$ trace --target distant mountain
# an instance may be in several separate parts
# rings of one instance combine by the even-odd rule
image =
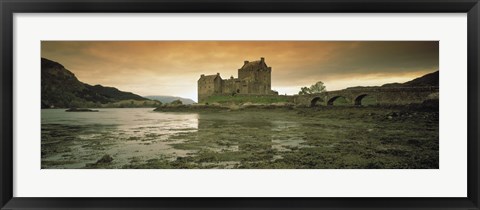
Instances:
[[[174,96],[146,96],[144,97],[153,100],[157,100],[163,103],[169,103],[175,100],[179,100],[182,101],[183,104],[190,104],[197,103],[191,99],[178,97]]]
[[[382,85],[381,87],[410,87],[429,86],[439,86],[439,71],[434,71],[436,72],[430,73],[425,75],[407,82],[403,83],[391,83]]]
[[[110,98],[116,101],[121,100],[127,100],[131,99],[136,100],[147,100],[147,99],[141,96],[128,92],[121,91],[116,88],[112,87],[105,87],[101,85],[95,85],[89,87],[91,90],[99,94],[108,98]]]
[[[79,81],[73,73],[68,70],[62,65],[56,62],[41,57],[41,108],[50,108],[91,107],[104,107],[104,105],[116,103],[117,104],[122,101],[126,101],[133,106],[137,104],[133,101],[145,101],[145,105],[150,105],[151,100],[145,98],[130,92],[124,92],[112,87],[106,87],[99,85],[93,86]]]

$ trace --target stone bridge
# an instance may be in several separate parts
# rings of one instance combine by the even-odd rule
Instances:
[[[362,99],[367,96],[373,97],[375,99],[375,103],[379,105],[392,104],[400,104],[420,103],[429,98],[438,98],[439,88],[438,86],[427,87],[366,87],[350,88],[334,91],[328,91],[324,93],[303,95],[294,95],[294,104],[303,105],[312,107],[318,105],[333,105],[334,101],[342,97],[349,103],[352,105],[362,105]]]

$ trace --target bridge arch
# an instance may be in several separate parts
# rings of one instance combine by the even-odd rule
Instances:
[[[318,101],[320,101],[321,97],[314,97],[310,102],[310,107],[315,107],[316,106]]]
[[[328,107],[329,106],[333,106],[335,101],[340,98],[346,99],[346,97],[339,95],[335,96],[334,96],[330,98],[327,102]]]
[[[376,93],[363,93],[356,96],[354,96],[353,101],[355,106],[365,106],[374,105],[378,105],[378,99],[379,101],[378,94]]]
[[[366,97],[367,96],[369,95],[367,94],[360,94],[362,95],[358,95],[356,98],[355,96],[354,105],[358,106],[362,105],[362,99]]]

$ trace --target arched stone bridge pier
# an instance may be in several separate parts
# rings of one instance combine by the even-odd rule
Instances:
[[[348,88],[343,90],[331,91],[318,94],[298,95],[294,96],[294,102],[298,105],[311,106],[322,105],[326,106],[334,104],[334,101],[342,97],[349,103],[352,105],[362,105],[362,100],[367,96],[374,97],[377,105],[395,104],[400,105],[414,103],[421,103],[425,100],[436,95],[438,98],[439,87],[362,87],[358,88]]]

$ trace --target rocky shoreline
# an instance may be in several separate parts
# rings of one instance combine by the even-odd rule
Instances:
[[[405,110],[418,111],[438,111],[439,105],[438,98],[433,100],[427,100],[422,103],[402,105],[380,105],[358,106],[320,106],[310,107],[302,105],[298,105],[291,103],[287,103],[283,102],[281,103],[261,104],[249,103],[239,104],[221,104],[217,103],[207,104],[192,104],[188,105],[180,104],[165,104],[154,109],[153,111],[160,112],[193,112],[216,111],[230,111],[253,110],[313,110],[337,109],[354,108],[366,108],[364,107],[386,108],[390,109],[392,108]]]
[[[86,108],[71,108],[64,111],[69,112],[97,112],[100,110],[94,110]]]
[[[282,103],[262,104],[246,103],[238,105],[239,104],[225,104],[213,103],[211,104],[194,104],[188,105],[178,104],[174,105],[170,104],[166,104],[158,107],[154,109],[154,111],[163,112],[181,112],[186,111],[184,112],[193,111],[231,111],[244,110],[261,109],[293,109],[297,106],[291,103]]]

